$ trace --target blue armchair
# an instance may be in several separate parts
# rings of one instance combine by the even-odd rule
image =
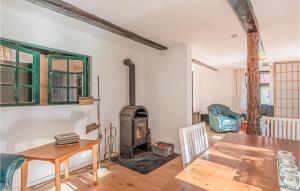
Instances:
[[[274,117],[274,106],[272,105],[265,104],[261,104],[259,110],[260,108],[260,116],[273,117]],[[242,117],[243,116],[246,121],[247,119],[247,113],[242,113]]]
[[[0,153],[0,164],[1,162],[0,169],[0,190],[3,191],[11,191],[12,189],[12,181],[14,173],[17,169],[21,166],[25,159],[23,156],[19,155],[3,153]]]
[[[240,128],[241,116],[240,114],[234,112],[228,107],[224,105],[218,104],[213,104],[209,106],[208,105],[209,122],[210,128],[213,130],[218,133],[229,132],[238,132]]]

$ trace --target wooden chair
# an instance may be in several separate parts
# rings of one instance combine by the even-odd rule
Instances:
[[[208,140],[205,122],[201,122],[201,123],[184,128],[179,129],[180,144],[181,146],[182,159],[184,167],[186,166],[198,156],[208,148]]]

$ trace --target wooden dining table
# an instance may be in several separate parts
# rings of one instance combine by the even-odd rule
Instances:
[[[221,140],[217,142],[190,164],[172,180],[163,186],[162,190],[183,191],[204,191],[208,190],[217,191],[260,191],[273,191],[280,190],[279,186],[277,164],[276,153],[280,150],[290,151],[295,155],[296,163],[300,168],[300,141],[285,140],[259,136],[254,136],[235,133],[228,133]]]

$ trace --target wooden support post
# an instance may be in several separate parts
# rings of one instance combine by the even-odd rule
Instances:
[[[258,32],[251,32],[247,34],[248,55],[247,58],[247,70],[248,78],[247,80],[248,84],[247,101],[247,112],[248,126],[246,132],[247,134],[252,135],[258,135],[259,133],[259,122],[260,114],[259,110],[260,102],[260,90],[259,85],[260,81],[259,72],[259,47],[260,37]]]

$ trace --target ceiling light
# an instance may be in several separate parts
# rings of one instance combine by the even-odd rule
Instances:
[[[238,34],[232,34],[231,37],[233,38],[237,38],[238,36]]]

